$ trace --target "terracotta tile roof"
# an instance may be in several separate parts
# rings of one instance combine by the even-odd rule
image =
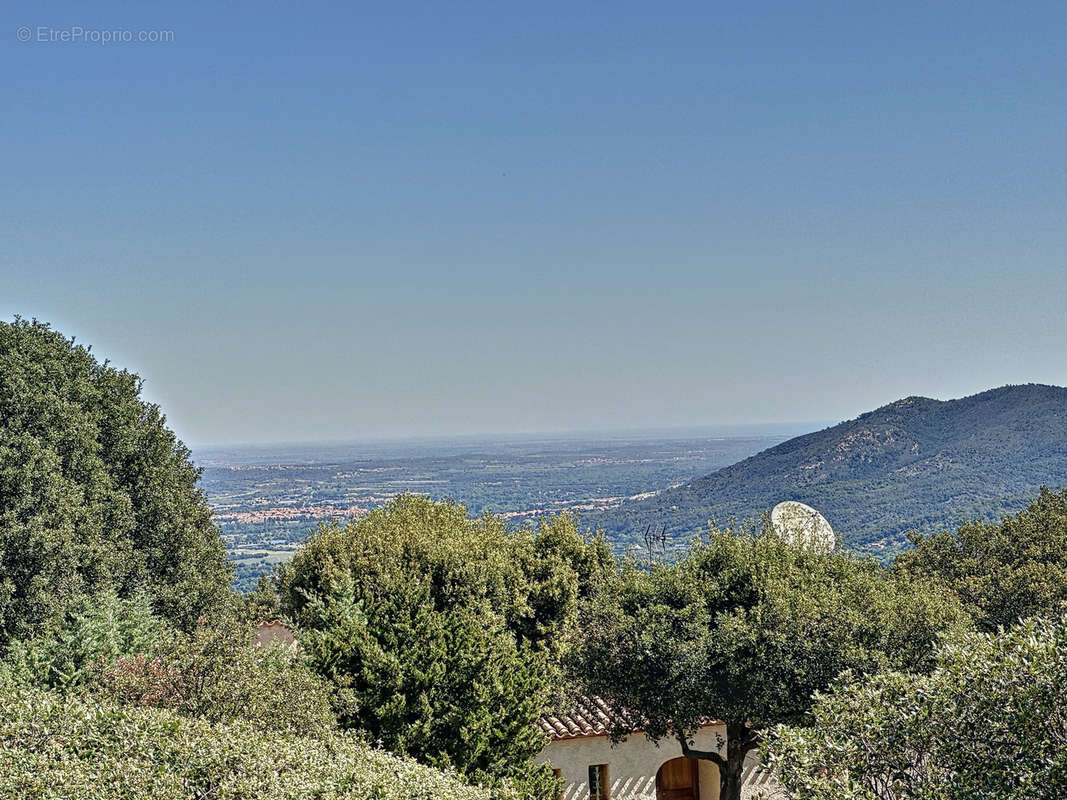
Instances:
[[[262,645],[268,644],[269,642],[277,641],[283,644],[296,647],[296,637],[292,630],[279,620],[262,621],[256,628],[256,643]]]
[[[540,717],[539,726],[548,737],[555,740],[592,736],[606,735],[613,726],[621,725],[632,730],[638,729],[628,719],[625,712],[616,712],[600,697],[582,697],[577,700],[572,708],[567,713],[549,713]]]
[[[593,736],[608,735],[613,727],[625,729],[635,734],[642,730],[642,723],[635,720],[625,709],[615,710],[604,699],[594,696],[578,698],[570,709],[565,713],[548,713],[541,716],[538,721],[540,730],[552,740],[565,740]],[[718,720],[709,717],[700,723],[700,727],[723,724]]]

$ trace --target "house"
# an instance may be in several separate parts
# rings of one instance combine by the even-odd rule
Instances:
[[[684,757],[678,741],[666,738],[657,744],[649,741],[637,726],[631,725],[600,698],[580,698],[567,713],[544,714],[538,722],[549,743],[535,759],[535,763],[548,763],[565,782],[560,800],[719,800],[719,770],[711,761]],[[754,751],[745,764],[743,797],[747,800],[770,800],[782,797],[772,776],[763,770]],[[725,752],[726,725],[718,720],[710,720],[694,732],[691,746],[697,750]],[[295,633],[278,620],[261,622],[257,627],[257,644],[277,643],[296,649]],[[622,741],[613,744],[607,731],[623,726],[633,732]]]
[[[536,759],[537,763],[547,762],[564,781],[562,800],[716,800],[719,796],[719,769],[708,760],[687,758],[682,754],[680,744],[673,739],[652,743],[639,730],[614,745],[607,733],[621,718],[600,698],[582,698],[568,713],[543,715],[539,725],[550,741]],[[772,777],[759,767],[758,756],[754,751],[746,764],[744,778],[746,798],[775,797],[777,789]],[[694,732],[692,748],[725,752],[725,723],[711,720]]]

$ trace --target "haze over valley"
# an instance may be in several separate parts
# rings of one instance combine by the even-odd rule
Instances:
[[[708,528],[708,522],[751,524],[782,499],[812,503],[827,516],[847,547],[885,559],[904,549],[907,532],[947,530],[974,519],[991,520],[1024,507],[1043,484],[1057,489],[1067,484],[1067,389],[1037,385],[1003,387],[949,402],[910,396],[834,426],[777,426],[775,432],[697,431],[386,441],[364,443],[202,448],[195,453],[204,470],[203,485],[236,567],[238,587],[248,589],[259,575],[290,556],[319,522],[356,519],[401,493],[415,493],[464,504],[472,517],[491,512],[515,526],[566,510],[576,513],[584,530],[604,530],[617,554],[644,547],[646,531],[665,535],[664,548],[679,548]]]
[[[677,431],[583,436],[468,438],[338,444],[290,445],[198,449],[194,456],[204,469],[202,484],[235,565],[238,587],[249,589],[260,572],[289,557],[320,521],[355,519],[400,493],[421,493],[438,500],[451,499],[464,504],[471,515],[494,513],[515,524],[564,510],[574,511],[583,520],[594,520],[598,512],[698,477],[752,455],[788,438],[788,426],[776,426],[777,433],[752,432],[712,435],[707,431]]]

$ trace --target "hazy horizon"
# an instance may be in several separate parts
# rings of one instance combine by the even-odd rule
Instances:
[[[440,442],[444,443],[518,440],[525,441],[542,439],[556,441],[607,441],[613,439],[659,439],[713,437],[780,436],[793,437],[835,426],[878,408],[909,397],[924,397],[942,402],[962,399],[977,394],[1015,384],[1002,384],[955,397],[931,397],[914,393],[886,400],[874,407],[862,409],[841,419],[774,422],[745,422],[726,425],[711,424],[620,428],[579,428],[548,430],[474,431],[465,433],[401,434],[368,435],[346,439],[252,441],[184,442],[191,450],[241,449],[359,445],[364,444],[377,445]],[[1058,389],[1067,387],[1027,380],[1026,384],[1048,385]]]
[[[795,436],[829,427],[841,421],[810,421],[800,422],[743,424],[724,426],[707,425],[658,428],[582,429],[527,431],[485,431],[460,434],[445,433],[429,435],[371,436],[349,439],[231,442],[185,443],[194,453],[228,449],[233,450],[250,449],[337,447],[367,445],[380,446],[428,443],[454,444],[502,443],[510,441],[532,443],[542,440],[552,442],[606,442],[616,440],[661,440],[695,438],[727,438]]]

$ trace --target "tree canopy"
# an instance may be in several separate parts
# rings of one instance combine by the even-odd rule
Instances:
[[[904,574],[937,580],[949,586],[957,593],[980,629],[990,632],[1001,626],[1008,627],[1031,615],[1055,612],[1067,602],[1067,488],[1056,493],[1043,486],[1039,495],[1024,511],[995,523],[972,522],[959,527],[957,531],[927,535],[916,534],[911,537],[915,548],[898,556],[894,568]]]
[[[816,700],[811,728],[779,727],[770,738],[769,752],[786,786],[798,800],[1051,800],[1067,795],[1067,618],[1034,619],[997,634],[970,633],[956,638],[939,651],[936,668],[928,677],[894,672],[843,683]]]
[[[141,400],[139,376],[97,361],[87,349],[41,323],[17,319],[12,323],[0,323],[0,643],[57,622],[71,600],[109,587],[126,597],[139,590],[148,591],[155,611],[176,624],[190,629],[199,615],[228,599],[231,573],[219,533],[197,482],[200,474],[190,461],[190,452],[167,427],[159,407]]]
[[[744,756],[759,743],[761,730],[777,723],[807,719],[813,692],[826,687],[843,671],[873,672],[893,666],[928,667],[937,632],[964,621],[951,593],[839,553],[820,554],[790,545],[768,530],[757,534],[715,531],[707,544],[697,544],[674,564],[625,565],[617,582],[595,600],[585,621],[583,645],[574,651],[574,670],[585,689],[628,711],[649,739],[677,738],[688,755],[710,759],[720,768],[722,800],[738,799]],[[695,729],[709,718],[727,723],[726,753],[693,751],[688,744]],[[631,733],[624,728],[612,732],[617,738]]]
[[[470,521],[463,507],[407,494],[346,527],[323,525],[280,573],[281,609],[299,630],[301,644],[314,666],[335,685],[335,706],[342,725],[364,731],[370,740],[433,765],[453,767],[476,781],[529,774],[529,760],[545,744],[534,723],[553,687],[558,660],[567,648],[576,622],[580,597],[592,593],[612,557],[602,543],[584,541],[569,516],[542,523],[539,528],[510,531],[494,516]]]

